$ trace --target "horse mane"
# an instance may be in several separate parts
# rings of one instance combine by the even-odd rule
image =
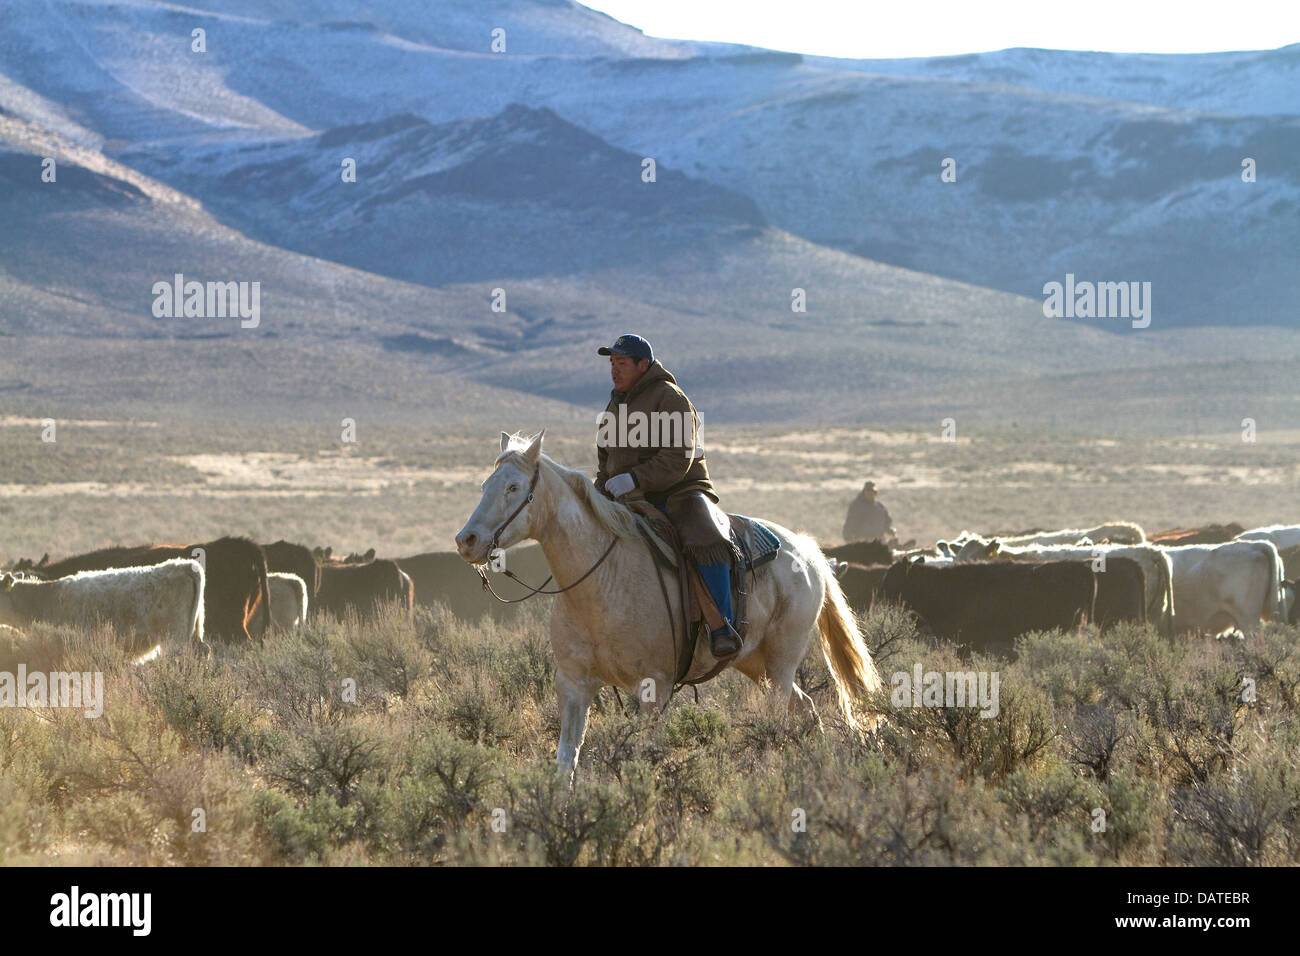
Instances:
[[[607,498],[598,491],[592,481],[582,472],[568,468],[543,453],[540,457],[543,463],[554,471],[584,505],[603,529],[617,537],[641,540],[635,513],[626,506]],[[526,472],[531,470],[531,466],[523,457],[522,452],[528,445],[530,439],[514,434],[506,451],[502,452],[495,461],[494,468],[510,458]]]

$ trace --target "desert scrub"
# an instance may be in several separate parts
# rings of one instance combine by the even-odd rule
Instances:
[[[15,754],[4,766],[0,784],[12,793],[16,787],[26,792],[25,812],[36,815],[25,843],[72,843],[92,854],[81,861],[163,865],[178,863],[203,865],[263,862],[253,837],[252,793],[240,762],[233,756],[188,745],[186,738],[172,728],[129,673],[109,676],[102,716],[88,720],[81,712],[55,708],[16,714],[10,732]]]
[[[439,609],[421,609],[412,624],[399,614],[369,622],[322,620],[248,648],[215,647],[210,657],[184,650],[137,669],[109,632],[35,628],[11,657],[105,674],[105,715],[95,720],[69,709],[0,709],[0,856],[4,861],[150,864],[711,865],[1268,865],[1300,862],[1296,629],[1271,624],[1246,641],[1159,637],[1150,627],[1119,627],[1101,637],[1059,632],[1025,635],[1010,660],[917,639],[911,618],[880,607],[862,621],[869,641],[881,651],[882,692],[859,707],[886,717],[879,733],[852,732],[840,718],[820,653],[814,648],[798,673],[823,720],[795,711],[734,671],[677,698],[659,718],[643,718],[606,688],[592,710],[573,792],[554,780],[558,725],[545,609],[530,609],[510,623],[460,621]],[[977,707],[894,706],[891,678],[918,665],[925,671],[998,672],[998,714],[982,718]]]
[[[660,862],[666,846],[655,824],[654,816],[660,793],[653,767],[637,762],[626,767],[622,783],[614,784],[598,779],[573,792],[547,767],[531,767],[511,773],[507,784],[508,802],[506,825],[520,851],[528,855],[540,854],[548,866],[571,866],[582,862],[597,865],[652,865]]]
[[[1252,758],[1229,774],[1210,780],[1197,780],[1172,791],[1170,798],[1176,827],[1172,828],[1171,855],[1175,861],[1196,865],[1280,865],[1295,862],[1300,845],[1300,785],[1293,765]]]
[[[227,750],[241,757],[251,757],[257,746],[258,709],[251,703],[235,674],[227,667],[194,651],[167,656],[154,667],[141,670],[139,678],[145,697],[159,712],[170,729],[183,736],[193,749],[203,752],[209,750]]]
[[[928,761],[938,754],[952,759],[966,777],[978,776],[996,781],[1041,758],[1057,736],[1050,701],[1046,693],[1026,677],[1023,669],[1002,659],[976,654],[964,660],[950,644],[929,649],[914,661],[901,654],[897,660],[900,674],[910,676],[918,664],[923,672],[952,673],[972,673],[987,675],[987,687],[991,690],[993,673],[998,675],[997,714],[986,716],[980,706],[893,706],[891,702],[881,734],[885,748],[906,763]],[[892,695],[890,675],[881,675],[888,685],[884,693]]]
[[[361,627],[355,618],[350,618],[343,624],[343,635],[349,652],[347,658],[354,663],[354,678],[359,685],[375,688],[380,695],[403,700],[409,697],[432,672],[433,656],[413,624],[406,619],[405,612],[392,603],[381,608],[376,620],[371,627]]]
[[[793,865],[913,865],[1018,862],[1006,857],[1025,843],[1008,830],[1008,815],[980,782],[964,783],[957,767],[947,760],[916,774],[891,774],[884,765],[869,759],[844,767],[845,773],[827,773],[821,760],[812,763],[793,753],[781,773],[748,778],[730,813],[736,827],[758,835],[778,858]]]

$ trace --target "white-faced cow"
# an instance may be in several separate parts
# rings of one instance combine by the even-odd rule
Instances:
[[[1274,544],[1282,558],[1286,577],[1293,579],[1300,577],[1300,527],[1294,526],[1275,525],[1244,531],[1237,536],[1237,540],[1267,540]]]
[[[1279,551],[1294,548],[1300,547],[1300,526],[1273,525],[1247,530],[1237,535],[1237,540],[1266,540],[1271,542]]]
[[[285,630],[295,629],[305,622],[309,606],[308,588],[302,578],[295,574],[284,572],[268,572],[268,583],[271,600],[271,616],[273,626]]]
[[[1165,548],[1171,562],[1176,603],[1175,626],[1179,632],[1195,631],[1216,634],[1235,628],[1248,635],[1256,630],[1261,620],[1287,621],[1288,617],[1281,558],[1272,542],[1267,540],[1239,540],[1216,545],[1189,545]]]
[[[174,558],[195,559],[201,554],[205,569],[205,615],[207,636],[231,643],[247,644],[251,637],[248,625],[260,617],[259,629],[264,630],[270,623],[265,557],[258,544],[243,538],[226,537],[217,540],[191,545],[152,545],[129,547],[112,547],[37,566],[34,571],[47,580],[63,577],[84,571],[126,568],[159,564]]]
[[[186,559],[174,559],[150,566],[84,572],[47,581],[0,574],[0,623],[18,627],[38,622],[91,628],[100,622],[110,624],[133,652],[153,644],[155,654],[160,648],[184,646],[193,641],[204,645],[204,570],[198,562]]]

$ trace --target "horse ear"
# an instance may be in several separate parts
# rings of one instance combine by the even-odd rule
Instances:
[[[530,462],[535,462],[540,454],[542,447],[545,430],[544,428],[531,438],[529,445],[523,454],[526,460]]]
[[[510,440],[510,435],[503,431],[501,433],[501,446],[500,448],[501,452],[505,452],[509,446]]]

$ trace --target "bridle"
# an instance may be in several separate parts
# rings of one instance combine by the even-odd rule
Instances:
[[[518,583],[530,593],[519,599],[506,599],[497,594],[490,583],[483,565],[477,565],[475,569],[481,579],[482,585],[495,599],[504,604],[520,603],[538,594],[559,594],[576,587],[589,577],[604,561],[612,551],[617,541],[617,536],[613,536],[609,545],[591,568],[570,585],[553,590],[545,590],[545,585],[554,579],[549,575],[538,588],[531,587],[507,568],[502,573]],[[540,460],[535,468],[529,483],[526,497],[502,524],[495,530],[490,543],[490,553],[499,549],[500,536],[504,531],[534,499],[541,468]]]
[[[535,468],[528,487],[528,492],[525,498],[511,514],[495,531],[491,540],[491,550],[499,549],[499,539],[504,530],[516,519],[526,506],[534,500],[536,487],[540,474],[540,461]]]

